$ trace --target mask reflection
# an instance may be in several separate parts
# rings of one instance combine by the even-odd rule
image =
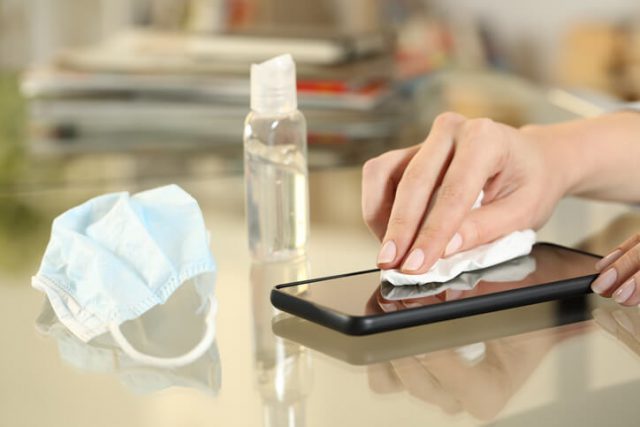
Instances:
[[[173,386],[194,388],[213,396],[217,395],[221,385],[221,369],[218,349],[215,340],[203,354],[190,364],[168,368],[147,365],[130,357],[114,340],[110,334],[103,334],[87,343],[80,340],[63,325],[56,316],[47,299],[36,322],[36,327],[39,332],[56,340],[60,356],[68,364],[82,371],[114,374],[133,392],[143,394],[154,392]],[[201,287],[190,285],[189,280],[176,291],[164,305],[158,305],[136,319],[125,322],[122,326],[123,333],[135,348],[158,357],[170,358],[189,350],[203,338],[206,310],[202,310],[204,297]]]
[[[255,263],[251,266],[250,278],[252,297],[254,333],[254,355],[255,369],[258,388],[262,397],[265,410],[265,426],[297,426],[305,424],[305,402],[311,388],[312,374],[311,356],[306,347],[291,341],[275,336],[271,329],[272,319],[281,313],[270,304],[270,292],[273,286],[308,278],[308,261],[304,258],[289,262]],[[301,292],[305,291],[304,286]]]

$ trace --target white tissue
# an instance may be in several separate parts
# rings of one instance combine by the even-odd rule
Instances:
[[[435,282],[446,282],[456,277],[461,273],[490,267],[521,256],[529,254],[536,238],[535,232],[530,229],[510,233],[489,243],[440,259],[424,274],[415,275],[402,273],[395,269],[381,270],[381,282],[386,281],[397,286],[423,284]],[[485,193],[481,191],[473,205],[472,210],[480,207]]]
[[[382,270],[381,275],[381,280],[386,281],[394,285],[411,285],[435,282],[446,282],[465,272],[490,267],[521,256],[529,254],[536,238],[535,232],[531,229],[513,232],[492,242],[440,259],[426,273],[416,275],[402,273],[396,269]]]
[[[492,242],[440,259],[426,273],[415,275],[402,273],[396,269],[382,270],[381,275],[381,280],[386,281],[394,285],[411,285],[435,282],[446,282],[465,272],[490,267],[498,264],[530,253],[532,247],[535,242],[536,236],[533,230],[526,230],[513,232]]]
[[[387,300],[401,300],[422,298],[442,293],[450,289],[453,290],[466,291],[473,290],[480,281],[491,282],[511,282],[524,280],[530,274],[535,271],[536,265],[536,261],[534,257],[530,256],[522,256],[494,267],[464,273],[444,283],[437,282],[408,286],[394,286],[383,283],[380,289],[383,297]]]

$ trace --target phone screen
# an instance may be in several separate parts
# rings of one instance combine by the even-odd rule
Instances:
[[[535,244],[530,254],[489,268],[464,273],[448,282],[403,286],[395,286],[380,280],[380,274],[378,270],[340,277],[323,279],[296,285],[283,287],[278,290],[332,310],[353,316],[361,316],[403,310],[457,300],[555,282],[596,274],[595,265],[598,257],[554,245],[544,244]]]

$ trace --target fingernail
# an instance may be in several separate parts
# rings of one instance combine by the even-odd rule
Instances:
[[[409,271],[414,271],[419,269],[422,265],[424,261],[424,254],[421,249],[415,248],[410,254],[407,258],[402,266],[402,270]]]
[[[445,257],[456,252],[461,248],[462,244],[462,236],[458,233],[456,233],[451,239],[447,245],[444,254]]]
[[[635,282],[634,277],[628,280],[615,291],[612,296],[614,300],[618,303],[623,303],[627,301],[630,297],[635,289]]]
[[[596,270],[601,271],[608,266],[613,262],[619,258],[623,253],[621,249],[617,249],[607,255],[597,262],[595,265]]]
[[[615,268],[611,268],[604,272],[600,274],[598,278],[593,282],[591,286],[593,291],[596,293],[601,294],[611,287],[615,282],[617,278],[617,272]]]
[[[378,255],[377,262],[379,264],[392,262],[395,258],[397,249],[395,244],[392,240],[388,240],[390,241],[385,242],[382,247]]]

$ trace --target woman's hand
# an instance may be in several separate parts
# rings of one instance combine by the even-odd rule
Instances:
[[[366,162],[363,171],[362,207],[366,224],[382,243],[378,258],[379,268],[400,268],[404,273],[423,274],[441,257],[488,242],[515,230],[539,227],[548,219],[558,201],[567,191],[568,181],[562,161],[554,150],[552,141],[541,136],[537,128],[518,129],[486,119],[469,119],[454,113],[444,113],[435,120],[430,133],[424,142],[417,146],[389,152]],[[481,207],[472,211],[472,206],[481,190],[485,192]]]
[[[611,297],[617,302],[626,306],[636,306],[640,304],[640,291],[638,287],[640,283],[640,234],[636,234],[625,241],[613,251],[602,259],[596,264],[596,269],[601,273],[598,277],[592,284],[593,291],[604,296]]]

